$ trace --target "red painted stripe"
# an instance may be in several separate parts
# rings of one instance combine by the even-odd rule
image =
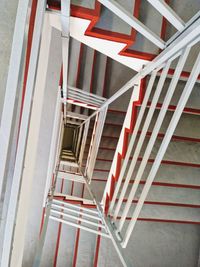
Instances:
[[[200,138],[195,138],[183,136],[173,135],[171,140],[174,141],[190,142],[194,142],[198,143],[200,142]],[[116,136],[106,135],[102,135],[102,138],[114,139],[118,139],[120,138]],[[157,138],[159,139],[163,139],[165,135],[166,134],[160,133],[159,132]],[[146,137],[151,137],[152,133],[153,132],[148,131],[146,135]],[[139,136],[141,133],[141,131],[139,131],[138,134]]]
[[[180,76],[184,78],[189,78],[190,74],[190,72],[184,71],[182,71]],[[169,75],[173,75],[175,71],[174,69],[169,69],[168,73]],[[198,80],[200,80],[200,74],[197,79]],[[159,72],[161,73],[161,69]]]
[[[32,46],[33,33],[34,29],[35,20],[37,5],[38,0],[33,0],[32,2],[30,18],[29,25],[28,36],[27,45],[26,58],[25,63],[24,78],[23,82],[22,97],[20,112],[19,126],[19,130],[20,129],[22,113],[23,111],[24,101],[26,90],[26,86],[28,74],[30,58]],[[19,132],[18,133],[19,135]]]
[[[138,218],[137,221],[155,222],[166,223],[184,224],[193,224],[200,225],[200,222],[196,221],[192,221],[180,220],[162,219],[150,218]],[[133,218],[130,217],[127,217],[126,220],[129,221]],[[122,219],[120,218],[122,217],[117,217],[118,220]]]
[[[95,27],[100,18],[101,4],[96,1],[95,5],[95,9],[91,9],[83,7],[72,5],[71,6],[71,12],[72,16],[73,16],[89,20],[91,20],[91,21],[86,31],[85,30],[85,35],[87,35],[93,37],[107,40],[117,42],[123,43],[126,45],[125,46],[119,54],[125,56],[138,58],[148,60],[152,60],[157,55],[153,54],[147,53],[129,49],[129,47],[133,45],[135,41],[136,33],[135,29],[132,28],[131,33],[130,35],[120,33],[102,29]],[[48,5],[50,9],[53,9],[60,10],[60,3],[57,2],[53,0],[48,0]],[[133,13],[134,17],[138,18],[139,16],[140,4],[141,0],[136,0]]]
[[[77,229],[76,239],[74,251],[73,261],[72,266],[75,267],[76,267],[77,259],[78,251],[78,247],[80,235],[80,229]]]
[[[183,113],[191,114],[196,115],[200,115],[200,109],[196,109],[187,107],[185,107],[183,111]],[[168,110],[171,111],[175,111],[177,106],[173,105],[169,105]],[[156,109],[161,109],[162,107],[162,103],[159,103],[156,105]],[[151,101],[149,101],[147,107],[150,107],[151,103]],[[140,106],[141,106],[141,104],[137,105]]]
[[[200,222],[194,221],[190,221],[178,220],[162,219],[146,218],[138,218],[138,221],[155,222],[166,223],[185,224],[191,224],[200,225]],[[131,218],[128,219],[131,220]]]
[[[163,160],[161,163],[161,164],[170,165],[181,166],[185,167],[200,168],[200,164],[193,163],[181,162],[171,161],[167,160]],[[106,159],[97,158],[98,161],[111,162],[112,162],[112,160]],[[108,172],[111,170],[99,169],[94,169],[97,171]],[[149,158],[148,163],[154,163],[154,159],[150,159]],[[99,149],[108,150],[108,151],[113,149],[104,148],[101,148]],[[138,158],[138,161],[142,161],[142,158]],[[130,159],[131,161],[131,158]]]
[[[60,74],[59,86],[62,88],[63,82],[63,65],[62,63]]]
[[[98,267],[98,261],[99,251],[100,245],[101,237],[99,234],[97,237],[96,243],[96,247],[94,259],[94,263],[93,267]]]
[[[194,209],[198,208],[199,210],[200,206],[199,204],[194,204],[180,203],[170,202],[154,201],[145,201],[144,204],[147,205],[151,205],[166,206],[178,207],[189,208],[196,208]],[[133,200],[132,203],[138,203],[138,200]],[[123,202],[126,203],[127,201],[127,199],[123,199]],[[119,200],[118,198],[117,201]]]
[[[184,184],[171,183],[159,182],[153,182],[152,184],[153,186],[168,187],[182,188],[189,189],[193,189],[198,190],[200,189],[200,185],[196,185]],[[107,181],[107,179],[106,178],[100,179],[102,178],[94,178],[91,180],[95,181],[102,182],[106,183]],[[144,185],[147,182],[145,181],[139,181],[141,182],[139,183]],[[134,180],[132,180],[131,179],[130,184],[134,183]],[[123,182],[125,181],[124,179]]]
[[[58,253],[60,242],[60,238],[62,226],[62,223],[59,223],[58,231],[57,236],[56,247],[54,257],[54,261],[53,266],[56,267],[57,265],[57,261]]]
[[[125,116],[126,115],[126,111],[117,110],[113,109],[108,109],[108,112],[111,113],[115,113],[120,114]]]
[[[42,216],[41,220],[40,229],[39,236],[40,236],[43,228],[45,215],[45,207],[43,207]]]
[[[183,166],[187,167],[200,168],[200,164],[192,163],[181,162],[166,160],[162,160],[161,164],[162,163],[163,164],[170,165]],[[148,163],[153,163],[154,161],[154,159],[150,159],[149,158]],[[143,159],[141,158],[137,159],[140,161]]]
[[[200,168],[200,164],[196,163],[184,162],[180,162],[167,160],[163,160],[162,159],[161,164],[170,165],[182,166],[196,168]],[[115,149],[114,148],[100,147],[99,148],[99,149],[109,151],[115,151]],[[154,163],[154,159],[150,159],[149,158],[148,163]],[[138,161],[142,161],[142,160],[141,156],[139,159],[138,157]],[[108,159],[105,161],[109,161],[111,162],[113,161]],[[98,157],[97,160],[100,160]],[[102,170],[105,171],[106,171],[106,170]],[[109,170],[107,170],[108,171],[109,173]]]

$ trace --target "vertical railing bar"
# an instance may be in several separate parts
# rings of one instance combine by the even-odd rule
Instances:
[[[78,161],[81,168],[82,165],[83,157],[85,149],[86,142],[87,140],[88,132],[89,128],[90,120],[84,125],[84,131],[82,140],[80,153],[79,156],[79,161]]]
[[[74,133],[73,143],[72,146],[72,150],[74,154],[75,154],[77,142],[78,128],[77,126]]]
[[[79,133],[78,138],[76,151],[75,155],[77,159],[78,162],[78,155],[80,148],[82,133],[83,129],[83,125],[81,125],[81,127],[79,129]]]
[[[166,64],[161,75],[155,92],[153,97],[152,102],[146,117],[143,128],[142,127],[142,132],[137,143],[137,144],[129,170],[127,175],[125,181],[123,188],[120,194],[119,200],[116,207],[114,214],[114,218],[116,219],[123,201],[124,196],[128,187],[128,185],[137,162],[138,157],[142,147],[148,129],[152,119],[160,94],[161,94],[164,83],[167,77],[168,71],[171,63],[174,59],[180,55],[180,53],[178,53],[178,54],[171,58]],[[130,201],[127,201],[122,217],[119,224],[119,228],[120,230],[123,224],[124,223],[122,223],[126,216],[124,218],[123,215],[127,213],[131,204]]]
[[[93,172],[93,170],[91,170],[91,166],[93,166],[94,162],[95,160],[96,162],[96,156],[95,156],[99,147],[100,142],[101,138],[101,136],[103,129],[104,125],[104,121],[107,109],[102,109],[104,110],[100,111],[100,115],[97,123],[97,127],[96,136],[94,137],[94,141],[97,141],[94,146],[93,149],[92,153],[94,156],[95,157],[91,157],[90,165],[88,169],[89,169],[89,172]]]
[[[88,153],[87,160],[85,168],[85,173],[86,175],[87,171],[90,161],[90,159],[92,151],[92,147],[94,142],[94,138],[97,130],[97,125],[100,114],[100,113],[99,111],[96,115],[94,123],[92,135],[91,139]]]
[[[188,100],[193,88],[196,81],[200,72],[200,52],[195,63],[193,67],[192,71],[180,98],[176,109],[171,120],[163,140],[156,157],[149,174],[148,176],[141,195],[132,216],[132,219],[128,226],[122,246],[125,248],[129,239],[135,224],[143,205],[150,188],[157,172],[165,153],[167,149],[173,134],[175,130],[183,111],[186,104]]]
[[[108,107],[107,107],[100,111],[99,116],[97,123],[97,127],[94,138],[93,145],[91,152],[90,158],[87,171],[87,175],[90,181],[91,181],[93,174],[95,164],[99,147],[103,130],[106,117],[107,113],[107,111]]]
[[[103,212],[102,206],[100,204],[96,199],[94,194],[89,184],[87,176],[85,176],[83,175],[84,178],[86,183],[85,184],[87,189],[97,208],[99,215],[102,219],[102,224],[103,222],[105,226],[110,238],[111,238],[113,244],[120,259],[123,266],[126,267],[135,266],[132,264],[130,264],[128,260],[125,256],[122,249],[121,245],[114,232],[114,230],[109,219]],[[81,170],[80,171],[81,173]]]
[[[190,49],[191,48],[186,48],[186,49],[183,54],[180,58],[174,74],[173,78],[167,91],[167,92],[166,96],[162,105],[162,108],[156,121],[152,134],[144,154],[143,157],[142,161],[139,168],[134,180],[131,191],[129,194],[128,201],[131,202],[134,198],[141,179],[147,163],[151,152],[157,137],[157,135],[159,131],[163,121],[169,105],[175,90],[181,73],[189,53]],[[123,225],[124,221],[120,222],[122,221],[119,222],[123,224],[121,225],[120,223],[119,229],[121,229]]]
[[[128,173],[125,179],[125,181],[121,192],[119,198],[114,214],[114,219],[116,219],[120,209],[126,192],[134,170],[142,147],[150,124],[158,101],[163,88],[164,83],[167,77],[168,72],[171,64],[171,60],[169,60],[163,70],[162,75],[161,75],[154,94],[153,98],[144,123],[141,134],[137,143],[131,163],[129,167]],[[120,220],[118,228],[119,232],[121,230],[132,202],[130,196],[127,201]]]
[[[109,213],[111,213],[115,204],[116,199],[125,173],[127,166],[132,150],[140,125],[142,121],[143,116],[148,102],[151,91],[152,88],[156,77],[157,72],[155,71],[153,71],[150,78],[145,95],[139,112],[138,118],[137,118],[133,133],[132,134],[126,154],[125,158],[122,165],[121,171],[119,175],[118,181],[117,181],[114,193],[110,204]]]

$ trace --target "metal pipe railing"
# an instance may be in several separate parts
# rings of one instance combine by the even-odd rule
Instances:
[[[117,99],[133,87],[138,85],[138,81],[145,77],[157,68],[159,68],[173,56],[179,52],[185,47],[191,43],[199,34],[200,30],[200,12],[197,17],[196,15],[195,17],[195,21],[191,20],[189,24],[180,32],[176,34],[176,38],[154,59],[150,62],[140,71],[130,80],[120,89],[112,96],[104,102],[104,104],[90,116],[88,118],[84,123],[88,120],[95,116],[97,113],[105,107],[108,106]]]
[[[151,186],[159,167],[173,135],[180,118],[187,102],[200,72],[200,52],[199,54],[194,65],[191,73],[183,91],[180,98],[176,109],[173,115],[169,125],[156,157],[149,174],[148,176],[140,197],[135,209],[132,215],[132,219],[128,226],[122,246],[126,247],[127,244],[134,227],[143,205]]]
[[[152,139],[156,140],[157,136],[158,133],[164,119],[167,109],[172,97],[178,82],[179,77],[184,66],[186,60],[189,53],[190,49],[186,49],[185,53],[180,57],[174,76],[168,89],[168,92],[165,98],[161,112],[160,112],[158,117],[150,140],[148,146],[145,151],[142,162],[137,173],[130,193],[121,218],[119,224],[118,230],[121,231],[132,202],[135,196],[136,191],[139,185],[143,172],[145,168],[152,149],[154,144],[154,142],[151,144]],[[158,98],[155,91],[154,97],[141,133],[136,150],[139,147],[141,148],[143,144],[146,134],[152,118],[153,113],[155,109],[158,99]],[[139,153],[136,156],[136,152],[135,150],[135,154],[133,156],[133,160],[135,164],[130,166],[129,171],[130,169],[130,177],[131,177],[135,167]],[[115,211],[115,216],[118,215],[119,210],[121,206],[125,193],[122,195],[120,195],[120,199],[119,203],[118,210]],[[151,109],[155,98],[157,98],[155,103],[154,105],[154,109]],[[127,186],[125,189],[123,188],[123,192],[126,192]],[[147,150],[150,145],[151,147],[150,151]],[[160,93],[161,93],[163,85],[160,89]],[[161,78],[164,76],[164,73],[162,73]],[[168,67],[169,67],[171,63],[170,61]],[[167,77],[165,75],[164,79]],[[148,115],[151,113],[150,117]],[[127,176],[129,177],[129,172]],[[145,162],[146,164],[143,163]]]

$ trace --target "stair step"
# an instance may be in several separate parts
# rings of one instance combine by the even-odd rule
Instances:
[[[96,239],[96,235],[92,233],[87,232],[83,230],[80,230],[80,233],[78,247],[78,254],[77,258],[76,267],[86,267],[93,266],[94,249],[95,247]]]
[[[197,115],[187,114],[183,113],[177,126],[174,133],[175,136],[185,137],[194,138],[200,138],[200,134],[199,130],[200,124],[200,117]],[[170,122],[174,112],[170,111],[168,111],[163,122],[160,130],[159,133],[165,134],[167,128]],[[153,129],[157,118],[160,111],[156,110],[153,117],[148,130],[150,132],[152,132]]]
[[[196,109],[200,109],[200,104],[199,100],[200,96],[200,84],[198,83],[196,83],[194,87],[186,105],[186,108]],[[186,81],[182,81],[180,79],[175,90],[174,94],[170,103],[170,105],[177,106],[179,100],[184,88],[186,84]],[[158,102],[161,103],[163,103],[164,98],[169,87],[171,80],[170,78],[167,78],[164,85],[163,89]],[[156,87],[158,80],[158,78],[157,78],[152,90],[152,94],[155,92]],[[150,102],[152,98],[152,95],[150,97]]]
[[[200,197],[199,199],[200,194],[199,190],[195,190],[186,188],[167,187],[157,186],[152,186],[147,197],[146,201],[156,202],[160,202],[180,204],[200,205]],[[139,185],[134,199],[136,200],[139,199],[141,193],[144,185]],[[127,199],[128,197],[133,184],[129,184],[127,191],[125,195],[124,199]]]
[[[83,1],[77,0],[72,0],[72,4],[80,7],[86,7],[84,8],[94,9],[95,7],[95,0],[81,0]]]
[[[164,160],[178,162],[185,164],[183,163],[198,164],[199,164],[200,150],[200,144],[199,142],[195,142],[187,141],[181,142],[172,140],[170,143],[163,159]],[[104,140],[104,146],[100,146],[97,158],[99,158],[107,160],[112,160],[115,152],[116,144],[115,146],[116,141],[109,142],[107,139],[105,142]],[[159,148],[163,140],[157,139],[152,150],[150,157],[153,160],[156,156]],[[141,149],[139,157],[142,157],[144,153],[146,147],[149,141],[149,137],[146,137],[144,141],[142,149]],[[89,144],[87,144],[86,147],[85,155],[87,155]]]
[[[75,243],[75,239],[76,229],[73,227],[62,223],[61,230],[59,246],[58,252],[57,261],[56,267],[71,266],[72,266],[73,261],[74,249]]]
[[[103,6],[102,5],[101,12],[101,16],[99,20],[95,26],[95,28],[111,32],[116,32],[128,35],[131,35],[131,27],[122,20],[112,12],[108,9]],[[133,14],[135,5],[135,1],[121,0],[116,1],[120,4],[123,4],[123,7],[127,10]]]
[[[143,1],[140,5],[139,14],[139,20],[144,24],[151,30],[159,37],[162,33],[162,28],[163,18],[161,14],[147,1]],[[141,52],[148,54],[157,55],[159,51],[159,48],[157,47],[146,38],[142,35],[139,33],[137,33],[135,43],[128,48],[131,50],[133,50]]]
[[[158,171],[154,181],[155,186],[161,186],[166,187],[169,183],[169,186],[177,188],[187,188],[199,189],[200,187],[200,182],[199,178],[200,174],[200,168],[194,168],[186,166],[180,166],[168,164],[161,164]],[[98,160],[95,167],[94,175],[94,179],[98,179],[106,181],[110,168],[108,167],[110,166],[109,162],[102,162]],[[152,164],[148,163],[142,177],[142,183],[144,183],[150,170],[152,166]],[[133,181],[136,176],[136,171],[138,170],[139,164],[138,162],[136,165],[135,172],[134,170],[132,177]],[[108,170],[105,173],[104,170]],[[125,176],[126,178],[126,173]]]
[[[174,220],[172,221],[195,222],[200,223],[200,217],[199,208],[189,208],[185,207],[169,206],[155,205],[149,204],[145,204],[143,207],[141,212],[139,218],[148,218],[162,220]],[[132,217],[133,212],[135,208],[136,204],[132,204],[132,205],[127,216],[128,218]],[[121,217],[122,213],[121,211],[118,216]],[[122,212],[124,208],[124,204],[121,209]]]

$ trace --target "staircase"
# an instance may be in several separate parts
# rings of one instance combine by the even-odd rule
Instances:
[[[199,211],[200,205],[200,163],[200,133],[199,74],[193,67],[199,51],[197,42],[182,45],[180,49],[175,47],[176,52],[160,61],[156,56],[161,53],[161,49],[118,17],[101,3],[107,1],[72,1],[72,28],[70,41],[68,86],[69,92],[67,108],[68,119],[66,127],[74,128],[73,145],[70,149],[63,146],[60,157],[60,162],[55,189],[52,208],[42,256],[41,266],[106,267],[117,266],[125,266],[119,259],[111,241],[114,236],[124,250],[124,254],[130,261],[132,266],[175,266],[196,266],[197,260],[193,253],[199,249],[198,239],[200,219]],[[132,14],[158,36],[164,43],[161,56],[165,56],[164,52],[170,50],[170,38],[181,31],[163,17],[150,1],[115,1]],[[185,87],[189,84],[191,71],[197,79],[193,81],[194,87],[174,131],[166,151],[163,156],[158,156],[169,133],[168,128],[176,119],[175,115],[181,106],[180,100]],[[189,4],[185,0],[181,3],[173,3],[172,8],[184,21],[184,27],[199,8],[195,1],[186,16],[182,17],[181,9]],[[90,117],[95,111],[99,115],[98,111],[113,95],[116,101],[112,100],[102,116],[103,126],[95,143],[94,141],[99,117]],[[93,232],[84,228],[84,220],[90,213],[96,213],[96,219],[104,230],[97,224]],[[100,215],[96,202],[91,198],[91,194],[86,185],[88,181],[96,199],[112,226],[113,236],[110,233],[104,220]],[[80,164],[81,145],[85,135],[79,127],[84,120],[83,132],[89,118],[89,125],[83,157]],[[60,10],[60,1],[48,0],[48,10]],[[88,166],[88,156],[96,144],[97,150],[94,159],[94,165]],[[80,216],[73,217],[73,223],[64,218],[66,210],[71,216],[78,207]],[[159,168],[151,176],[151,171],[160,160]],[[125,84],[118,98],[117,92],[121,85]],[[81,102],[73,96],[80,97],[88,100]],[[110,52],[110,46],[113,42],[116,46]],[[155,59],[144,67],[145,63]],[[80,33],[75,26],[79,25]],[[89,178],[86,183],[83,178]],[[120,75],[125,70],[126,74]],[[125,83],[133,77],[129,83]],[[166,0],[167,5],[171,2]],[[195,66],[199,67],[198,61]],[[72,30],[76,28],[76,33]]]

